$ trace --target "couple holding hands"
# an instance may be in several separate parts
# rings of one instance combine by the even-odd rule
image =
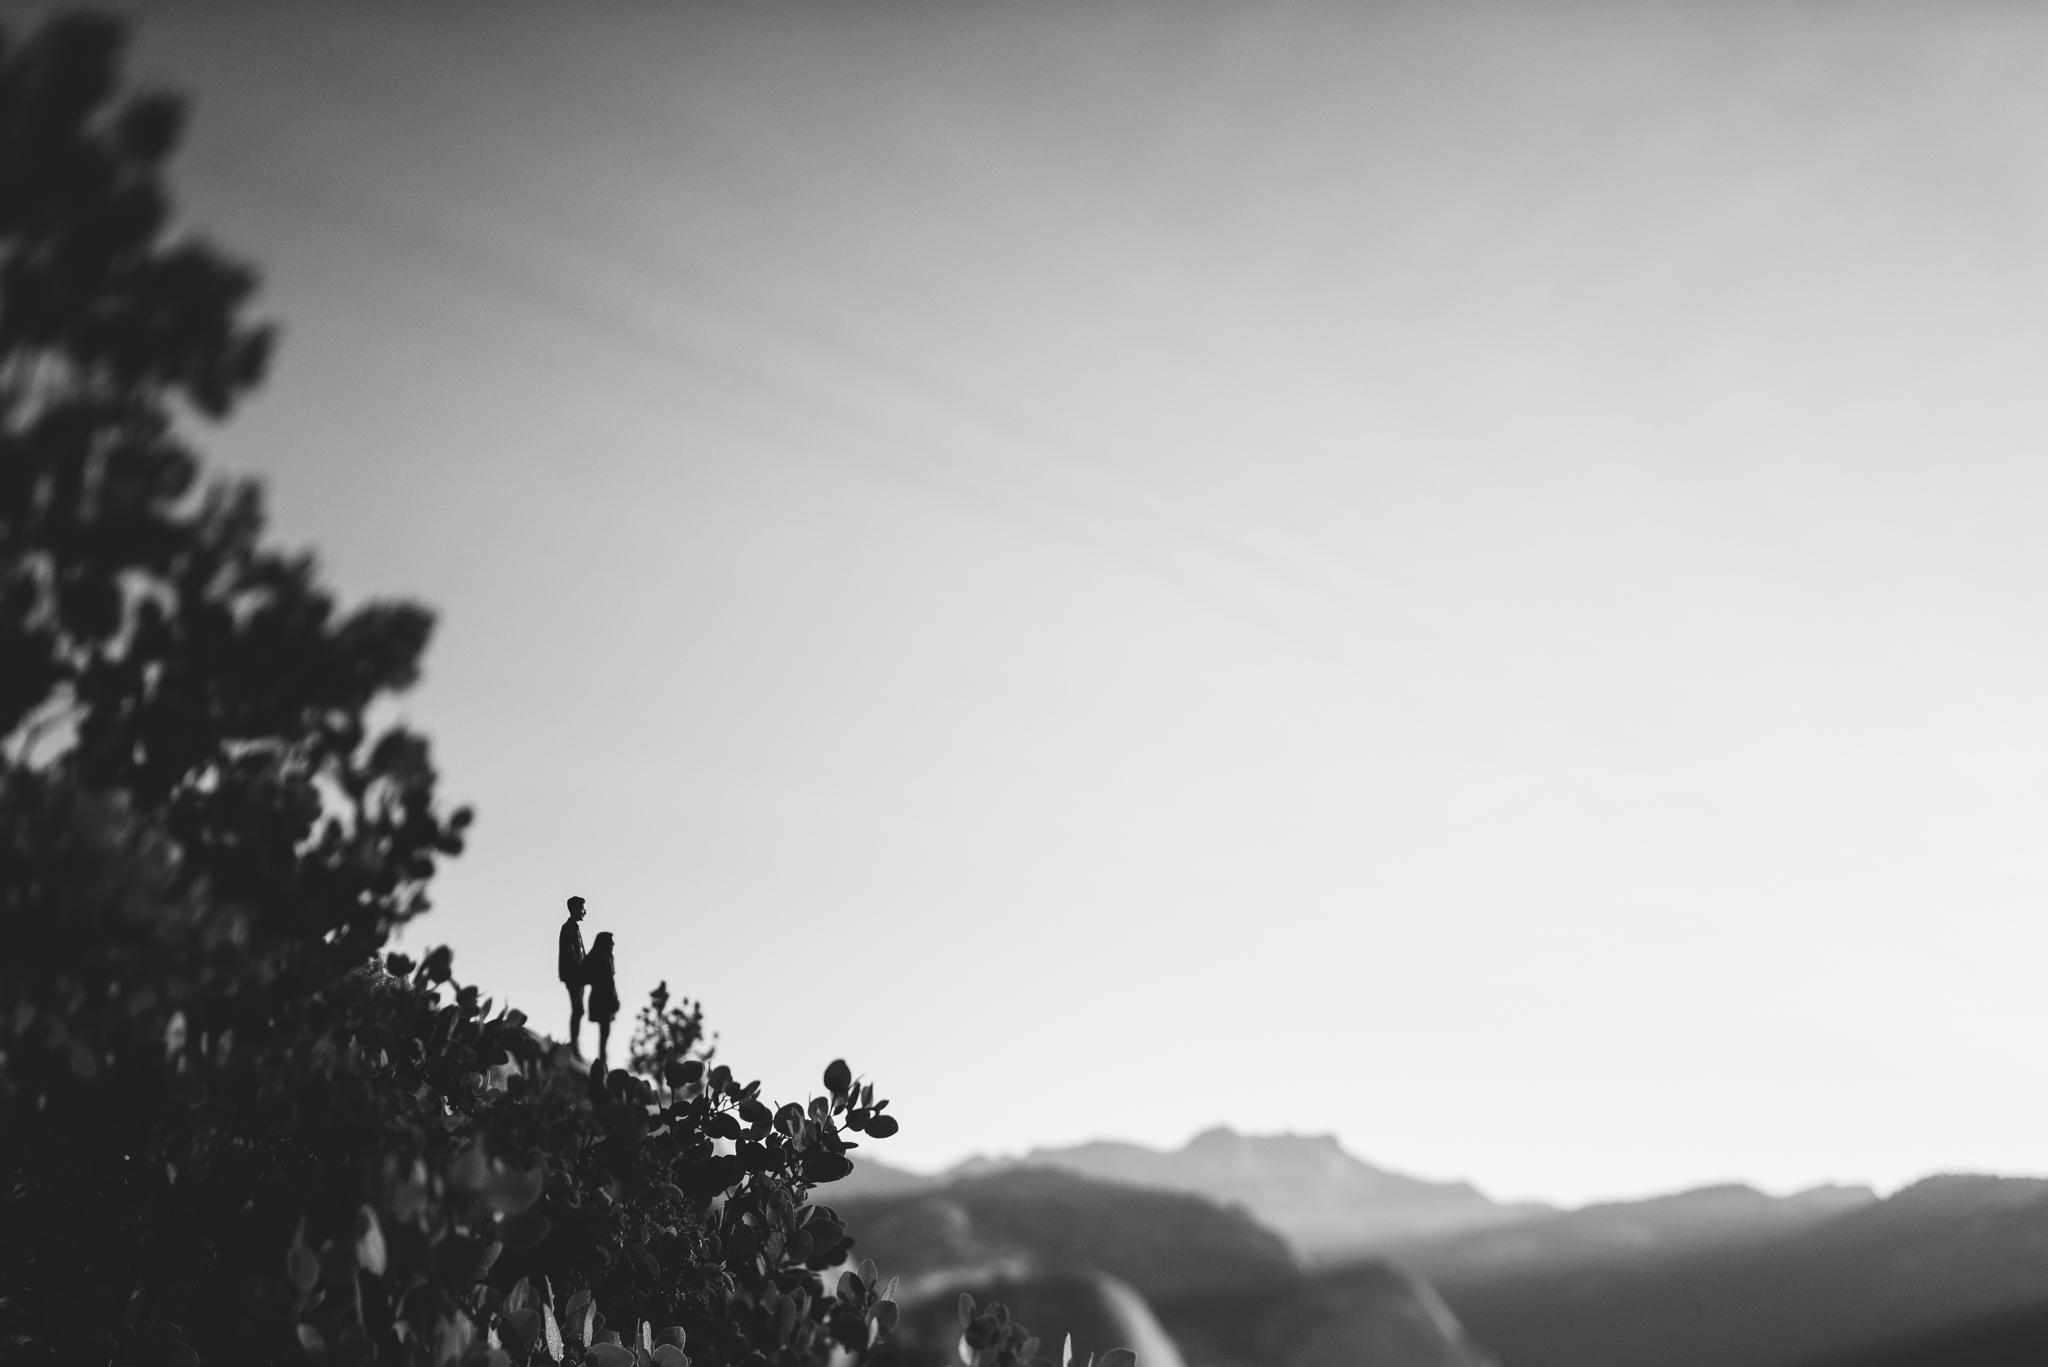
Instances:
[[[580,1032],[585,1009],[584,988],[589,987],[588,1014],[599,1030],[598,1061],[606,1067],[611,1024],[617,1015],[620,1004],[616,989],[613,938],[611,932],[600,932],[586,954],[579,925],[586,913],[584,899],[577,895],[567,899],[568,918],[561,927],[559,938],[558,975],[568,990],[570,1002],[570,1042],[573,1054],[581,1059]]]

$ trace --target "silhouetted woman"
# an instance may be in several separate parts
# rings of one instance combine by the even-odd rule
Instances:
[[[588,987],[588,1017],[597,1025],[599,1033],[599,1061],[601,1066],[609,1068],[607,1056],[609,1033],[612,1021],[616,1018],[620,1005],[616,987],[613,936],[609,931],[598,933],[583,964],[583,981]]]

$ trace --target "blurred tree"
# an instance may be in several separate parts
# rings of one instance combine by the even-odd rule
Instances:
[[[468,813],[442,814],[426,742],[367,720],[373,701],[414,682],[431,619],[410,603],[339,609],[306,558],[265,548],[257,490],[247,483],[203,487],[183,430],[226,413],[261,377],[272,338],[246,316],[254,275],[174,228],[161,172],[182,127],[177,100],[120,92],[123,29],[106,18],[59,16],[23,39],[0,30],[0,1232],[0,1354],[10,1361],[507,1364],[515,1360],[820,1366],[836,1349],[858,1364],[881,1352],[894,1311],[864,1267],[826,1290],[818,1274],[849,1256],[845,1226],[807,1193],[850,1170],[848,1131],[893,1132],[885,1105],[839,1061],[810,1105],[772,1108],[703,1050],[701,1015],[656,1002],[644,1061],[668,1093],[627,1071],[583,1071],[452,975],[450,952],[378,958],[393,928],[422,911],[436,859],[458,852]]]
[[[165,94],[117,97],[122,29],[105,18],[60,17],[26,39],[0,45],[0,649],[9,663],[0,692],[0,733],[11,767],[58,775],[152,813],[182,853],[175,881],[250,908],[252,937],[326,938],[339,958],[354,963],[383,943],[391,927],[422,909],[435,855],[457,852],[467,813],[438,814],[426,742],[400,727],[372,736],[364,716],[373,699],[414,682],[432,618],[414,603],[374,604],[344,613],[317,583],[312,560],[263,548],[260,493],[247,481],[197,491],[197,462],[178,434],[180,411],[221,417],[261,378],[272,334],[245,319],[255,276],[203,242],[175,235],[161,170],[183,127],[182,106]]]

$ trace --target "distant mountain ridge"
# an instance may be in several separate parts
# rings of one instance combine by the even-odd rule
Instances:
[[[1822,1362],[1926,1363],[1930,1367],[2004,1361],[1963,1347],[1972,1337],[2025,1343],[2048,1304],[2048,1180],[1980,1176],[1927,1178],[1884,1199],[1855,1200],[1854,1189],[1824,1189],[1805,1205],[1786,1197],[1768,1219],[1726,1222],[1708,1237],[1676,1237],[1628,1248],[1599,1233],[1563,1228],[1578,1219],[1640,1221],[1644,1212],[1624,1206],[1567,1213],[1513,1232],[1549,1244],[1548,1253],[1507,1257],[1461,1240],[1397,1255],[1396,1260],[1428,1277],[1463,1323],[1514,1367],[1771,1367]],[[1665,1219],[1665,1232],[1688,1224]]]
[[[1139,1286],[1190,1367],[1345,1367],[1355,1350],[1358,1367],[1475,1367],[1493,1358],[1520,1367],[2035,1367],[2048,1340],[2048,1180],[1970,1176],[1932,1177],[1881,1200],[1865,1187],[1821,1187],[1781,1198],[1734,1184],[1565,1211],[1497,1205],[1464,1184],[1419,1182],[1360,1163],[1327,1138],[1206,1132],[1173,1154],[1108,1142],[962,1164],[945,1176],[917,1176],[868,1164],[832,1192],[866,1252],[907,1272],[906,1284],[1010,1279],[1017,1288],[1096,1270]]]
[[[1778,1198],[1744,1185],[1724,1184],[1639,1200],[1596,1204],[1569,1211],[1551,1212],[1512,1225],[1469,1230],[1390,1244],[1383,1253],[1411,1270],[1440,1284],[1510,1279],[1538,1269],[1549,1275],[1606,1264],[1768,1243],[1878,1202],[1876,1194],[1867,1187],[1824,1186]]]
[[[1285,1238],[1300,1258],[1324,1263],[1399,1242],[1501,1225],[1551,1213],[1546,1205],[1496,1203],[1468,1183],[1427,1181],[1380,1169],[1345,1152],[1333,1135],[1250,1135],[1218,1126],[1197,1135],[1179,1150],[1162,1151],[1131,1143],[1099,1141],[1061,1148],[1036,1149],[1017,1159],[970,1158],[934,1178],[904,1173],[870,1161],[857,1163],[855,1174],[837,1189],[847,1195],[886,1196],[932,1190],[956,1179],[1029,1167],[1054,1168],[1102,1181],[1198,1195],[1221,1204],[1239,1206]]]
[[[902,1279],[908,1299],[955,1284],[1081,1273],[1105,1273],[1147,1295],[1209,1293],[1225,1287],[1262,1288],[1286,1281],[1297,1273],[1293,1255],[1280,1236],[1245,1213],[1186,1193],[1095,1180],[1048,1167],[1028,1166],[963,1176],[928,1190],[869,1196],[833,1191],[831,1207],[845,1220],[859,1252]]]

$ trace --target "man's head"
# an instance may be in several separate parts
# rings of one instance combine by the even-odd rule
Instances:
[[[585,917],[584,899],[579,896],[568,897],[566,904],[570,919],[579,921]]]

